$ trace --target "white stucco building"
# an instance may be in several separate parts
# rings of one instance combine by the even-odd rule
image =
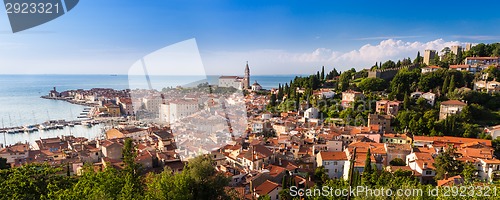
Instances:
[[[163,104],[159,107],[161,107],[160,116],[160,120],[165,121],[170,123],[174,123],[176,121],[186,117],[195,113],[199,111],[199,108],[198,101],[194,100],[178,99],[177,100],[173,100],[171,101],[167,104]]]
[[[344,172],[344,167],[346,163],[348,160],[345,152],[319,152],[316,156],[317,167],[319,167],[323,166],[325,169],[327,173],[330,178],[337,178],[337,179],[342,177]]]

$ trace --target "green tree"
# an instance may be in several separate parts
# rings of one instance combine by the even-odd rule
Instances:
[[[455,76],[453,75],[452,74],[448,88],[448,93],[452,93],[455,89]]]
[[[409,96],[408,93],[405,93],[403,105],[404,109],[408,110],[409,108],[410,110],[411,101]]]
[[[349,87],[350,80],[352,79],[352,75],[355,73],[351,70],[349,70],[344,72],[340,75],[339,80],[338,88],[340,91],[344,91],[348,89]]]
[[[416,90],[418,86],[418,82],[421,73],[417,70],[414,70],[410,71],[406,69],[402,69],[397,73],[390,83],[390,89],[391,91],[390,96],[399,100],[403,100],[405,94]]]
[[[448,92],[448,86],[450,83],[449,77],[447,75],[444,80],[443,85],[441,91],[444,95],[445,94]]]
[[[382,91],[386,89],[387,89],[388,85],[386,81],[384,79],[378,78],[365,78],[358,84],[358,88],[365,92],[372,91]]]
[[[7,159],[5,158],[0,157],[0,170],[4,169],[8,169],[10,168],[10,164],[7,163]]]
[[[406,166],[406,164],[404,160],[400,158],[394,158],[391,162],[390,160],[390,165],[393,166]]]
[[[270,98],[269,103],[267,106],[268,110],[273,110],[276,105],[276,94],[270,94]]]
[[[280,102],[282,101],[284,96],[285,88],[280,85],[282,84],[279,84],[278,89],[277,97],[277,101]]]
[[[125,183],[122,189],[120,197],[126,199],[135,199],[142,195],[142,185],[140,177],[140,168],[141,168],[140,164],[136,163],[135,159],[137,155],[132,139],[126,137],[122,151],[123,158],[124,168],[122,172]]]
[[[370,149],[368,147],[368,150],[366,154],[365,164],[362,176],[362,182],[366,185],[371,185],[371,177],[374,172],[372,168],[371,157]]]
[[[320,75],[320,79],[321,81],[325,80],[325,75],[324,66],[322,66],[321,74]]]
[[[271,197],[269,195],[265,195],[263,196],[259,196],[257,200],[271,200]]]
[[[221,197],[225,196],[224,187],[228,185],[229,181],[224,175],[225,174],[218,173],[214,167],[214,162],[207,156],[199,156],[190,160],[185,170],[187,172],[182,172],[187,174],[189,178],[190,188],[193,199],[218,199]]]
[[[423,59],[420,55],[420,53],[418,50],[417,55],[413,63],[418,64],[422,64]]]
[[[0,170],[0,199],[40,199],[51,198],[57,191],[66,189],[72,186],[73,180],[64,175],[63,169],[58,167],[53,167],[47,164],[30,164],[15,168]],[[63,175],[57,175],[61,173]]]
[[[321,185],[326,181],[329,179],[328,174],[327,174],[325,169],[324,166],[319,166],[321,167],[317,167],[314,172],[314,178],[315,182],[319,185]]]
[[[450,147],[451,148],[448,148],[443,152],[438,155],[434,160],[433,164],[436,169],[436,173],[435,180],[439,180],[443,179],[446,174],[449,178],[450,177],[460,174],[463,170],[464,169],[464,165],[461,161],[457,160],[454,158],[455,154],[455,149]]]
[[[467,162],[464,166],[461,174],[466,182],[466,183],[470,183],[474,181],[475,172],[476,174],[476,169],[473,163]]]
[[[389,69],[396,68],[397,66],[395,62],[391,60],[389,60],[387,61],[381,65],[381,69]]]

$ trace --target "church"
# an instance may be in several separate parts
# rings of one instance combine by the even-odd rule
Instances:
[[[232,87],[241,90],[246,89],[250,89],[250,72],[248,64],[248,61],[245,68],[245,73],[244,77],[234,76],[220,76],[218,82],[218,86],[221,87]]]

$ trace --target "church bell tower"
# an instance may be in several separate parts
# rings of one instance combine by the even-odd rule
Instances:
[[[244,77],[243,82],[244,89],[246,89],[250,88],[250,71],[248,63],[248,61],[247,61],[245,69],[245,73]]]

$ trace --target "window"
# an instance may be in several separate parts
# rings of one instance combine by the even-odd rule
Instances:
[[[336,174],[338,170],[336,169],[334,169],[334,171]]]
[[[432,171],[428,170],[426,171],[426,175],[431,175],[432,173]]]
[[[334,165],[337,165],[338,164],[337,161],[334,161]]]
[[[325,163],[325,165],[329,165],[330,164],[327,160]]]

